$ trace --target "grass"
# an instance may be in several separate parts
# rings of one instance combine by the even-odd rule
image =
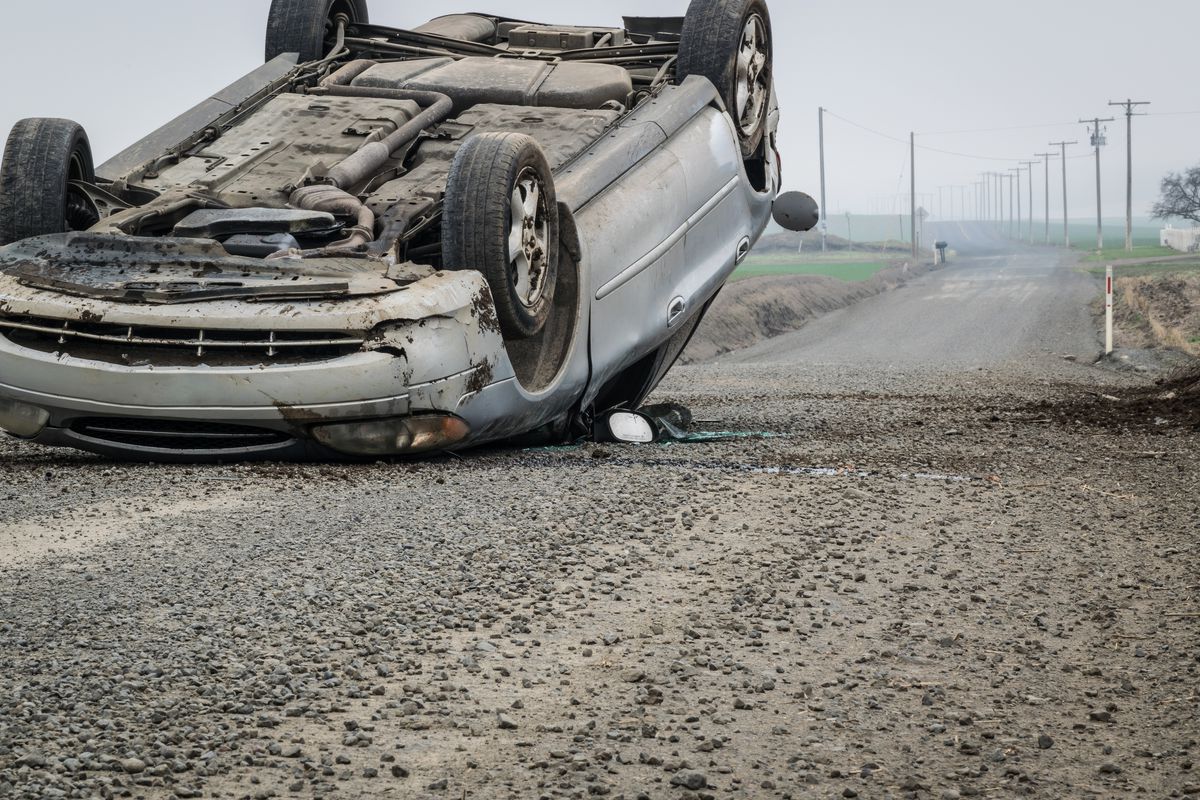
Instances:
[[[1107,263],[1128,260],[1150,258],[1170,257],[1182,255],[1181,253],[1173,249],[1156,245],[1139,245],[1135,244],[1133,252],[1126,251],[1123,246],[1116,248],[1108,248],[1098,253],[1093,251],[1082,260],[1086,262],[1103,262]]]
[[[1122,266],[1119,261],[1113,263],[1115,268],[1114,273],[1116,277],[1136,277],[1150,275],[1158,275],[1176,273],[1187,273],[1200,272],[1200,257],[1195,261],[1174,262],[1158,264],[1145,264]],[[1105,276],[1107,264],[1087,264],[1087,271],[1091,274],[1098,276]]]
[[[847,259],[822,259],[818,261],[799,260],[795,256],[787,257],[770,256],[766,257],[751,257],[733,274],[734,281],[758,277],[789,275],[816,275],[827,276],[850,282],[861,282],[869,279],[889,265],[882,262],[860,262]]]

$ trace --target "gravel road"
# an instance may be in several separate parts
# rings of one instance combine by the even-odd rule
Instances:
[[[1144,384],[1144,379],[1092,368],[1097,339],[1086,307],[1097,287],[1047,253],[966,260],[747,352],[673,373],[659,397],[689,404],[705,429],[735,434],[691,445],[498,450],[416,464],[194,467],[122,465],[5,440],[0,449],[0,797],[735,798],[1181,797],[1200,794],[1200,454],[1197,431],[1176,420],[1132,415],[1114,424],[1073,419],[1070,405]]]

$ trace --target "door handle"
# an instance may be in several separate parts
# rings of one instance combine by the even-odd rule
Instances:
[[[738,244],[735,260],[735,265],[739,265],[744,261],[751,251],[751,243],[749,237],[744,237]]]
[[[668,308],[668,327],[673,326],[685,312],[687,308],[687,304],[683,297],[678,297],[672,300]]]

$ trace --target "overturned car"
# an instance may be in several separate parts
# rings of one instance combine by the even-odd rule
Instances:
[[[83,129],[67,120],[24,120],[10,134],[0,170],[0,414],[0,428],[21,438],[127,458],[166,460],[391,456],[455,449],[521,437],[562,440],[588,431],[596,415],[640,404],[676,361],[718,291],[763,231],[772,214],[794,230],[815,225],[815,210],[807,196],[781,197],[770,19],[764,0],[694,0],[683,18],[627,18],[619,29],[553,26],[476,14],[441,17],[411,31],[372,25],[365,0],[274,0],[268,21],[265,65],[96,168]]]

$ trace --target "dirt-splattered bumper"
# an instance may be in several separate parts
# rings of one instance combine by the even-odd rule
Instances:
[[[185,460],[403,455],[467,446],[489,422],[497,404],[479,397],[515,382],[482,275],[469,272],[438,273],[391,293],[332,300],[251,303],[237,300],[158,306],[81,298],[0,282],[0,427],[42,444],[68,446],[121,457],[166,461]]]

